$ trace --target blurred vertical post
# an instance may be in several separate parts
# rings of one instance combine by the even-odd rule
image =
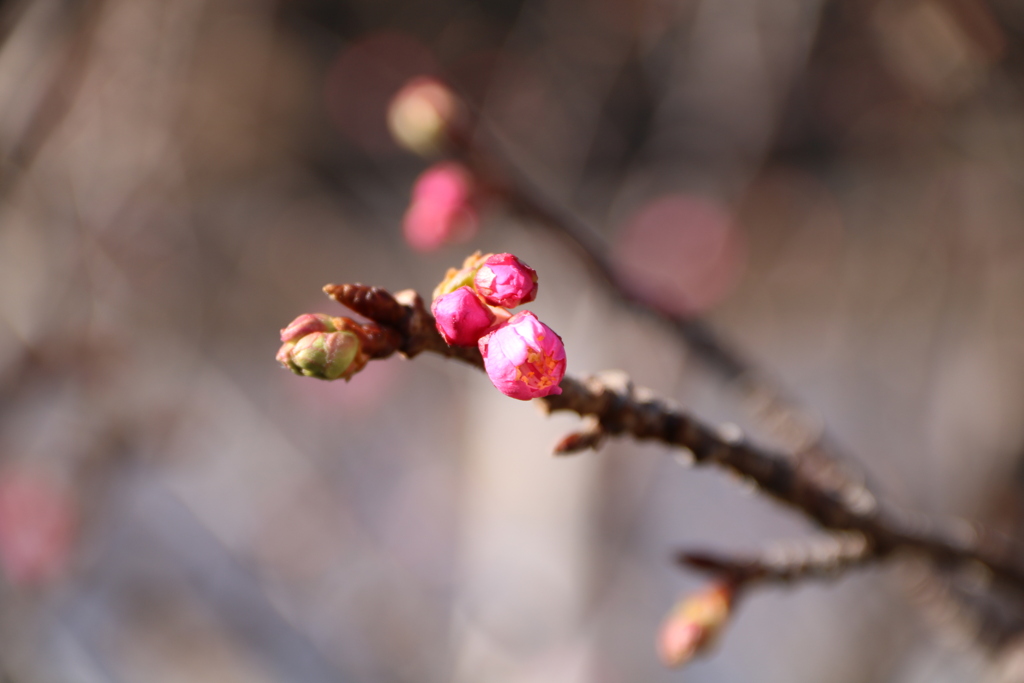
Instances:
[[[579,423],[558,414],[544,419],[535,403],[510,400],[481,378],[469,377],[466,386],[464,498],[461,504],[461,554],[456,575],[459,588],[454,607],[455,682],[483,680],[508,683],[555,680],[566,683],[592,681],[593,637],[592,625],[598,514],[602,457],[552,459],[553,446]],[[529,306],[566,340],[568,365],[579,373],[590,367],[601,367],[610,360],[608,336],[599,333],[605,311],[591,295],[593,290],[581,266],[566,260],[562,252],[510,243],[511,252],[519,254],[539,273],[539,297]]]
[[[510,400],[485,382],[469,383],[465,440],[467,456],[460,585],[461,595],[456,603],[456,682],[487,680],[505,683],[553,680],[567,682],[587,680],[588,645],[580,639],[589,589],[588,568],[593,553],[589,542],[597,459],[581,458],[554,463],[547,454],[564,430],[557,420],[540,420],[534,405]]]

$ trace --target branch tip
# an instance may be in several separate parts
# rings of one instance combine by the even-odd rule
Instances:
[[[579,380],[566,375],[559,384],[563,392],[539,400],[548,412],[569,411],[593,421],[591,426],[564,438],[555,448],[556,454],[566,454],[598,446],[608,435],[628,434],[639,440],[656,441],[692,452],[696,463],[719,466],[749,480],[755,489],[799,511],[833,535],[794,554],[787,547],[747,558],[716,557],[709,553],[687,553],[680,556],[682,563],[703,569],[717,566],[724,572],[785,582],[806,576],[832,576],[850,567],[885,560],[901,550],[927,557],[935,566],[963,569],[977,563],[985,567],[994,580],[1024,595],[1024,571],[1018,550],[1001,546],[995,550],[978,534],[956,534],[936,524],[915,523],[886,509],[859,485],[816,458],[800,458],[747,441],[735,426],[712,427],[644,390],[635,388],[625,373],[615,372]],[[323,289],[332,298],[371,319],[374,323],[354,324],[364,338],[368,356],[380,359],[396,351],[410,358],[425,350],[465,362],[483,370],[484,363],[478,347],[449,347],[437,331],[434,319],[415,290],[405,290],[393,296],[383,289],[358,285],[329,285]]]
[[[325,294],[340,304],[365,317],[384,325],[398,326],[406,316],[406,311],[391,293],[381,288],[358,284],[330,284],[323,287]]]
[[[607,437],[607,432],[599,425],[594,425],[585,429],[568,434],[557,443],[553,450],[554,456],[567,456],[577,454],[589,450],[598,450],[603,444]]]

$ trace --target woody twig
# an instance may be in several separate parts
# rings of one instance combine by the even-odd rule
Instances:
[[[849,556],[850,562],[831,563],[834,571],[912,553],[944,568],[979,567],[1000,583],[1024,593],[1024,570],[1019,549],[1005,546],[997,554],[983,548],[978,535],[923,518],[901,514],[886,507],[863,487],[809,461],[753,444],[734,426],[714,427],[661,399],[635,390],[631,386],[599,377],[579,379],[566,376],[561,383],[562,394],[538,399],[548,412],[569,411],[594,420],[605,436],[630,436],[638,440],[655,441],[689,451],[696,465],[713,465],[726,469],[754,484],[756,490],[796,510],[826,530],[861,536],[864,548]],[[383,289],[350,284],[325,286],[328,296],[372,321],[375,343],[370,357],[383,358],[398,353],[410,358],[426,351],[453,358],[483,370],[483,359],[475,347],[449,347],[436,331],[433,318],[418,295],[408,289],[393,296]],[[818,565],[805,561],[803,569],[763,564],[756,570],[753,565],[741,571],[791,580],[820,573]],[[727,563],[704,556],[697,563],[724,569]]]

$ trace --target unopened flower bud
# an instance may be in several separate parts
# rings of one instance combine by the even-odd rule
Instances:
[[[325,314],[302,314],[294,320],[285,328],[281,330],[281,341],[286,342],[295,341],[302,337],[315,332],[332,332],[337,330],[333,318]]]
[[[473,203],[475,191],[473,181],[469,173],[459,164],[447,162],[434,165],[425,171],[417,180],[413,190],[411,203],[404,217],[403,226],[405,237],[410,246],[421,251],[432,251],[446,244],[467,240],[477,231],[479,221],[477,211]]]
[[[469,286],[463,286],[451,293],[441,296],[434,301],[431,308],[436,320],[437,329],[448,344],[455,346],[473,346],[495,324],[496,318],[494,313],[477,295]]]
[[[478,270],[474,279],[476,290],[486,302],[492,305],[512,308],[533,301],[536,297],[538,286],[538,279],[536,271],[511,254],[503,253],[491,255]]]
[[[298,338],[284,343],[277,355],[277,361],[297,374],[328,380],[343,378],[348,379],[366,363],[359,360],[360,342],[355,333],[348,331],[337,331],[331,332],[315,331]]]
[[[463,116],[461,104],[450,88],[434,78],[420,77],[409,82],[393,97],[388,112],[388,123],[390,131],[398,144],[412,152],[426,156],[436,154],[444,150],[453,128]]]
[[[465,286],[473,287],[476,273],[483,264],[493,254],[482,254],[479,250],[465,259],[460,269],[449,268],[444,279],[438,284],[433,293],[433,300]]]
[[[658,640],[658,649],[662,660],[667,666],[674,667],[680,666],[707,651],[713,646],[729,619],[735,595],[735,587],[726,583],[716,583],[687,596],[675,606],[661,628]]]
[[[496,388],[508,396],[521,400],[526,400],[562,393],[559,385],[565,373],[566,361],[564,346],[560,337],[550,328],[540,322],[531,311],[521,311],[481,338],[479,344],[487,374]]]

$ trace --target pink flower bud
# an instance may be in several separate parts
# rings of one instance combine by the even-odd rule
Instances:
[[[475,275],[474,284],[477,291],[486,302],[492,305],[512,308],[533,301],[536,297],[538,286],[538,279],[536,271],[511,254],[503,253],[490,256],[479,269]]]
[[[365,359],[359,358],[360,344],[359,338],[353,333],[348,331],[339,331],[331,332],[315,331],[291,341],[286,341],[277,354],[277,361],[297,374],[328,380],[333,380],[341,377],[347,380],[357,371],[365,365]]]
[[[405,215],[403,223],[405,237],[410,246],[421,251],[431,251],[449,243],[463,241],[470,238],[477,231],[479,220],[473,201],[475,192],[470,174],[460,165],[453,163],[440,163],[426,170],[418,179],[413,190],[412,201]]]
[[[286,342],[295,341],[302,337],[315,332],[332,332],[337,330],[332,317],[325,314],[302,314],[294,320],[285,328],[281,330],[281,341]]]
[[[716,583],[687,596],[677,604],[661,628],[658,640],[658,648],[662,661],[668,666],[674,667],[683,665],[712,647],[729,619],[736,590],[729,584],[723,583]]]
[[[495,314],[486,306],[469,286],[463,286],[455,291],[437,298],[433,303],[431,308],[436,320],[437,329],[448,344],[455,346],[472,346],[495,324]]]
[[[531,311],[523,311],[514,315],[506,322],[487,334],[479,340],[479,347],[484,359],[485,369],[495,387],[503,393],[513,398],[524,400],[562,393],[559,385],[565,373],[566,360],[563,342],[557,334],[538,320]]]
[[[410,151],[425,156],[436,154],[444,149],[452,133],[452,129],[462,117],[462,106],[458,99],[446,85],[432,78],[422,77],[411,80],[392,99],[388,112],[388,125],[394,139],[403,147]]]
[[[480,251],[476,251],[465,259],[461,269],[449,268],[444,279],[438,284],[433,293],[433,299],[437,299],[442,296],[450,293],[463,286],[473,287],[476,273],[483,264],[492,254],[482,255]]]

